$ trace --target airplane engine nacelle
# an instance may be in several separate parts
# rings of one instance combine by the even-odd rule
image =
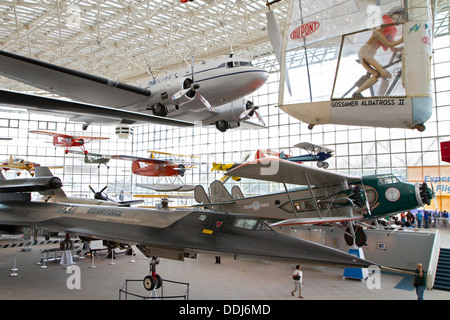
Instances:
[[[224,120],[228,122],[239,122],[242,120],[240,116],[245,110],[246,112],[246,107],[247,101],[243,99],[239,100],[233,101],[215,108],[215,112],[216,111],[221,114],[220,115],[221,120]]]
[[[179,78],[175,79],[160,82],[152,87],[153,96],[149,101],[149,109],[152,108],[155,115],[161,116],[165,116],[169,113],[178,110],[179,106],[189,102],[195,97],[195,91],[191,90],[193,82],[190,78]],[[161,108],[165,106],[165,109]]]

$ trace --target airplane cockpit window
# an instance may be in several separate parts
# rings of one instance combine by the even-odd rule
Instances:
[[[393,175],[387,175],[379,177],[379,183],[380,185],[385,184],[389,184],[398,183],[400,182],[398,178]]]
[[[272,229],[271,228],[257,219],[251,218],[236,218],[234,225],[236,227],[245,229],[250,230],[264,231],[268,231]]]
[[[229,61],[231,62],[227,62],[227,68],[230,68],[242,66],[252,66],[251,62],[247,61]]]
[[[225,63],[223,63],[221,64],[216,68],[221,68],[225,67]]]

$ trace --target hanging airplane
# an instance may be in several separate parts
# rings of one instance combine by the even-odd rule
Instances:
[[[31,130],[28,132],[39,134],[49,135],[53,137],[53,145],[66,148],[64,151],[66,155],[71,147],[80,147],[84,154],[88,154],[88,150],[85,150],[84,144],[93,140],[106,139],[110,138],[102,137],[76,136],[65,134],[45,131],[39,130]]]
[[[41,165],[34,162],[28,161],[22,158],[15,158],[11,155],[9,159],[5,161],[0,164],[0,168],[1,168],[6,171],[9,170],[17,170],[17,176],[21,175],[21,170],[25,170],[32,176],[34,176],[35,172],[35,168]],[[47,168],[53,169],[57,169],[64,168],[61,166],[51,166]]]
[[[239,166],[247,161],[250,156],[250,153],[247,153],[244,157],[242,161],[238,163],[237,162],[233,163],[219,163],[213,162],[212,165],[211,172],[215,171],[213,170],[220,171],[224,171],[226,172],[234,168]],[[230,178],[235,181],[240,181],[241,179],[240,177],[236,177],[224,176],[219,180],[223,183],[227,182]]]
[[[266,154],[279,157],[279,158],[298,163],[314,161],[317,161],[317,167],[326,169],[329,167],[329,163],[324,160],[326,160],[333,156],[333,150],[307,142],[302,142],[293,146],[299,148],[306,150],[310,154],[306,155],[301,155],[295,156],[287,154],[282,151],[278,153],[271,150],[267,150]]]
[[[262,86],[268,78],[268,71],[254,66],[247,60],[231,57],[196,64],[192,61],[191,66],[165,75],[154,80],[148,81],[139,86],[134,86],[80,72],[0,50],[0,75],[13,79],[73,100],[73,102],[28,95],[16,92],[0,90],[0,104],[13,107],[26,108],[30,110],[60,113],[74,121],[83,122],[83,130],[91,123],[115,123],[120,122],[121,126],[137,123],[159,123],[180,126],[190,126],[199,121],[203,125],[216,125],[217,129],[223,132],[230,128],[237,128],[242,122],[261,127],[261,125],[248,121],[254,113],[261,119],[252,102],[243,98]]]
[[[129,206],[135,204],[143,203],[143,200],[116,200],[109,197],[105,194],[102,193],[106,187],[98,193],[94,191],[91,186],[89,186],[91,190],[94,194],[94,199],[91,199],[79,197],[71,197],[67,196],[60,184],[60,186],[43,190],[37,190],[41,196],[35,200],[37,201],[48,202],[62,203],[79,204],[94,205],[115,206]],[[35,174],[35,178],[46,178],[53,177],[53,175],[47,167],[36,167]]]
[[[375,263],[335,249],[280,233],[273,230],[257,217],[246,215],[226,214],[207,211],[197,211],[190,209],[171,211],[169,215],[166,210],[155,210],[140,208],[121,207],[28,201],[26,196],[20,200],[11,201],[11,194],[0,194],[0,224],[19,226],[26,226],[58,230],[68,233],[95,237],[120,242],[133,244],[147,257],[152,257],[152,267],[158,257],[184,261],[184,257],[195,258],[198,252],[212,252],[222,255],[227,254],[241,256],[259,257],[319,265],[334,265],[350,267],[369,267]],[[152,274],[145,277],[143,282],[146,289],[151,290],[162,285],[161,279],[152,268]]]
[[[164,177],[179,176],[183,177],[187,169],[191,169],[198,165],[204,164],[203,162],[189,161],[176,158],[177,159],[169,158],[155,158],[154,154],[158,153],[168,155],[186,157],[196,157],[191,155],[184,155],[153,151],[149,151],[151,154],[150,158],[123,155],[115,155],[111,156],[112,159],[132,161],[132,172],[137,175],[153,177]]]
[[[277,158],[265,158],[251,161],[229,171],[225,175],[282,183],[286,192],[275,193],[245,198],[238,187],[234,186],[231,194],[227,191],[220,181],[216,181],[211,184],[209,198],[202,186],[196,186],[195,193],[196,201],[203,204],[197,206],[211,207],[220,211],[252,214],[273,222],[272,226],[291,226],[305,224],[316,224],[331,223],[340,228],[343,222],[362,221],[381,217],[410,210],[430,204],[434,192],[424,183],[418,183],[414,184],[402,182],[392,174],[361,176],[350,176],[316,168]],[[356,228],[357,238],[364,239],[364,234],[362,228]],[[305,187],[288,190],[287,183]],[[356,245],[365,244],[363,240]]]
[[[279,106],[281,110],[307,124],[309,129],[322,124],[333,124],[425,130],[425,123],[432,114],[431,68],[433,21],[431,6],[428,0],[420,1],[420,6],[406,2],[361,0],[356,6],[354,2],[343,1],[339,3],[309,0],[291,1],[285,23],[280,29],[274,13],[271,9],[267,15],[269,37],[276,54],[280,67]],[[330,77],[330,70],[336,71]]]
[[[102,164],[106,166],[109,170],[109,168],[108,164],[111,159],[111,156],[103,154],[94,153],[90,152],[87,154],[83,152],[76,150],[69,150],[69,153],[76,154],[80,154],[84,155],[84,163],[87,164],[97,164],[99,169]]]

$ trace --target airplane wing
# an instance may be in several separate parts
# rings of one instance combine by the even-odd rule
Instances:
[[[194,190],[195,186],[196,185],[185,185],[165,184],[138,184],[137,186],[144,188],[150,189],[155,191],[162,192],[174,191],[181,192],[186,192]]]
[[[295,144],[294,147],[300,148],[310,152],[318,153],[319,152],[333,153],[335,151],[321,146],[306,142],[302,142],[302,143]]]
[[[139,102],[151,96],[151,92],[147,90],[108,79],[73,70],[48,63],[3,51],[0,51],[0,74],[4,76],[62,96],[86,103],[114,107],[121,107],[131,105]]]
[[[159,164],[168,163],[168,161],[167,160],[157,159],[147,158],[143,157],[139,157],[123,155],[114,155],[110,157],[113,159],[123,160],[134,161],[138,161],[148,163]]]
[[[225,175],[230,176],[236,176],[246,178],[283,183],[302,185],[333,185],[340,184],[343,180],[352,181],[357,181],[362,179],[358,176],[353,176],[332,172],[318,168],[313,167],[300,164],[290,161],[277,158],[263,158],[244,163],[236,168],[226,172]]]
[[[102,154],[97,153],[89,152],[88,156],[94,158],[111,159],[111,157],[110,155]],[[69,153],[81,155],[85,155],[84,152],[76,150],[72,150],[72,149],[68,151]]]
[[[363,219],[363,215],[356,215],[352,217],[345,217],[347,216],[339,217],[333,217],[311,218],[298,218],[283,220],[269,225],[272,227],[280,227],[300,225],[311,224],[316,224],[320,225],[321,224],[332,223],[352,221],[356,220]]]
[[[40,130],[31,130],[28,132],[38,134],[42,134],[49,135],[54,137],[71,138],[74,136],[66,134],[60,133],[52,132]]]
[[[85,140],[85,142],[93,140],[101,140],[110,139],[107,137],[99,137],[83,136],[77,136],[77,138],[80,138]]]
[[[75,121],[90,123],[98,123],[119,122],[125,124],[136,124],[151,123],[183,127],[195,125],[190,122],[161,117],[153,115],[119,109],[105,107],[92,104],[88,104],[33,95],[4,90],[0,90],[0,105],[2,105],[19,108],[24,108],[28,110],[39,112],[46,112],[54,114],[56,113]],[[0,71],[2,66],[0,63]]]

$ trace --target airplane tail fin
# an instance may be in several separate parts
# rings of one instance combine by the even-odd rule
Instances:
[[[263,158],[267,158],[266,157],[262,151],[261,150],[257,150],[256,154],[255,155],[255,160]]]
[[[233,200],[232,196],[220,181],[216,180],[217,181],[212,182],[209,188],[210,194],[210,201],[214,203],[216,202],[220,202],[229,201]]]
[[[220,170],[220,169],[222,165],[223,164],[219,163],[213,162],[212,165],[211,172],[213,172],[215,170]]]
[[[209,198],[206,193],[203,187],[204,186],[198,185],[194,188],[194,197],[196,201],[200,203],[207,204],[211,203]]]
[[[35,177],[39,177],[54,176],[51,172],[48,167],[42,166],[36,166],[35,169]],[[61,187],[60,187],[56,189],[51,189],[43,191],[38,192],[42,195],[54,195],[64,197],[66,197],[66,195],[64,191],[63,191]]]
[[[245,198],[239,186],[235,185],[234,187],[233,185],[231,192],[233,200],[234,199],[241,199]]]
[[[140,168],[141,168],[139,162],[140,161],[133,161],[132,164],[132,171],[135,175]]]

